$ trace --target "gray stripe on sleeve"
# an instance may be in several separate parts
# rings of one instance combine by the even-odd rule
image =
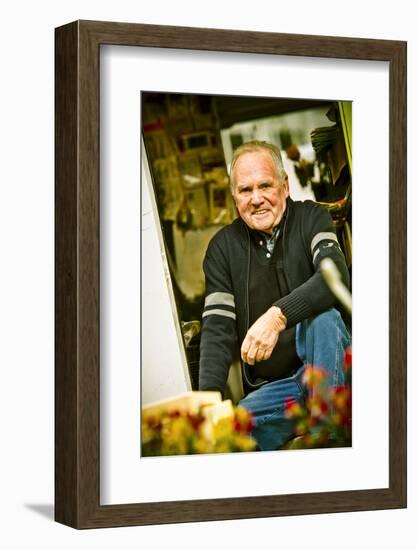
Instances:
[[[203,318],[210,315],[218,315],[227,317],[231,318],[235,320],[236,318],[236,314],[227,310],[217,309],[212,309],[204,312],[202,316]]]
[[[317,234],[316,234],[312,240],[311,243],[311,252],[313,253],[315,248],[319,242],[323,241],[324,240],[332,240],[338,243],[338,242],[337,238],[335,234],[331,232],[321,232]]]
[[[204,307],[216,305],[220,305],[218,306],[225,305],[235,307],[235,302],[233,294],[222,292],[215,292],[210,294],[205,298],[205,302]]]

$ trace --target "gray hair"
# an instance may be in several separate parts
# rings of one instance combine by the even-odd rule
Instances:
[[[282,185],[288,177],[284,169],[281,154],[279,148],[275,145],[265,141],[253,140],[240,145],[234,152],[231,163],[230,170],[230,184],[232,196],[234,192],[235,183],[233,175],[235,165],[239,157],[246,153],[261,152],[268,152],[274,162],[278,179]]]

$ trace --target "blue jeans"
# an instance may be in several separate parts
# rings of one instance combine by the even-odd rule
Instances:
[[[274,450],[279,448],[295,435],[295,421],[285,417],[285,400],[294,399],[303,405],[306,397],[306,392],[301,380],[306,364],[322,366],[328,373],[330,386],[343,384],[345,380],[343,367],[344,349],[351,345],[351,339],[339,312],[335,309],[331,309],[310,319],[303,321],[296,326],[296,351],[303,364],[293,376],[267,383],[251,393],[241,400],[239,404],[251,412],[254,418],[254,427],[252,435],[256,440],[260,450]]]

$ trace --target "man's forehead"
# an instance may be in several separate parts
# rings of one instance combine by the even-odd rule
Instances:
[[[276,165],[270,154],[266,151],[250,151],[242,154],[237,160],[234,167],[235,175],[238,173],[242,175],[246,173],[261,172],[273,176],[277,175]]]
[[[243,161],[253,161],[255,162],[259,160],[261,162],[265,160],[274,164],[275,164],[272,156],[268,150],[258,149],[259,150],[246,151],[241,154],[236,161],[235,165]]]

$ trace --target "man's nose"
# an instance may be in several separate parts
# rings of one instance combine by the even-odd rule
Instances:
[[[256,205],[261,203],[263,199],[263,196],[259,189],[255,189],[252,191],[251,200],[252,204]]]

